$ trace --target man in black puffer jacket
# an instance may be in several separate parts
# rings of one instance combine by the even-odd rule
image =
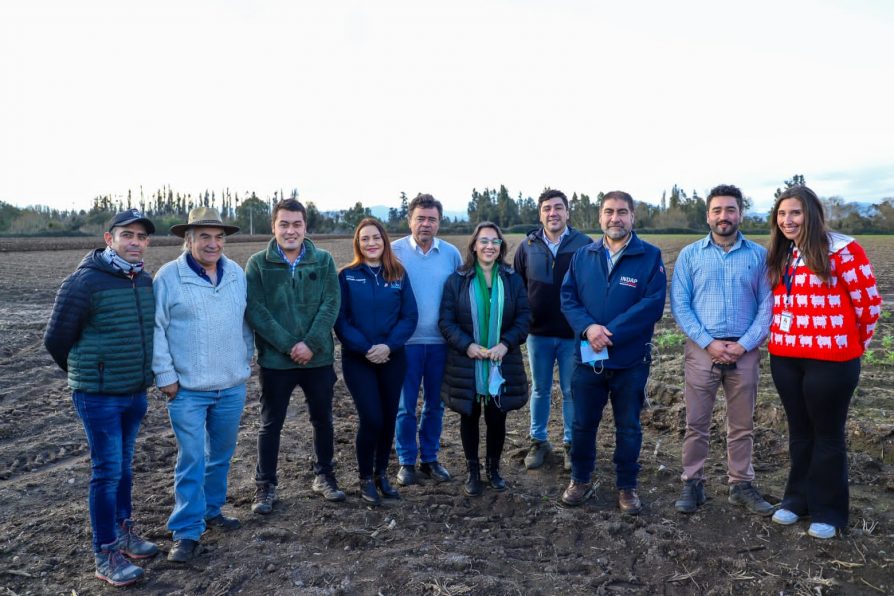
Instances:
[[[143,269],[143,254],[155,229],[153,223],[134,208],[115,215],[104,238],[108,248],[91,251],[60,287],[43,341],[55,361],[68,375],[74,405],[82,421],[89,444],[92,463],[92,476],[89,489],[89,504],[97,578],[117,587],[137,582],[145,573],[123,557],[138,559],[154,556],[159,548],[134,533],[131,511],[131,465],[137,433],[147,408],[146,388],[152,384],[153,329],[155,305],[151,277]]]

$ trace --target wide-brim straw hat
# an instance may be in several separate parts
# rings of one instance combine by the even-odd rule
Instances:
[[[188,216],[188,223],[184,224],[176,224],[170,228],[170,232],[175,235],[182,238],[188,229],[198,227],[212,227],[221,228],[226,235],[234,234],[240,230],[239,226],[224,224],[217,210],[212,208],[204,207],[198,207],[191,210]]]

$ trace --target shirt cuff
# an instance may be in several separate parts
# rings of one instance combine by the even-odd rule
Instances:
[[[166,372],[156,375],[156,386],[160,388],[173,384],[178,382],[179,378],[175,371],[169,371],[171,372]]]

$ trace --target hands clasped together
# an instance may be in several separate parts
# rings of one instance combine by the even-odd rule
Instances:
[[[468,357],[472,359],[477,359],[484,360],[488,359],[494,362],[501,362],[508,351],[508,347],[501,342],[489,349],[475,343],[470,344],[466,352]]]

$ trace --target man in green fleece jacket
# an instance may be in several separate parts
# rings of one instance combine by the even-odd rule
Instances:
[[[346,495],[338,488],[333,469],[334,448],[332,414],[333,387],[335,382],[333,327],[340,308],[340,289],[332,256],[306,239],[306,209],[296,199],[286,199],[275,205],[272,216],[273,238],[266,249],[253,255],[246,265],[247,301],[246,319],[254,331],[260,368],[261,398],[261,425],[258,438],[258,461],[256,471],[256,492],[252,511],[264,515],[272,511],[278,479],[276,473],[281,431],[292,392],[298,385],[303,391],[313,429],[315,479],[311,488],[329,501],[343,501]]]

